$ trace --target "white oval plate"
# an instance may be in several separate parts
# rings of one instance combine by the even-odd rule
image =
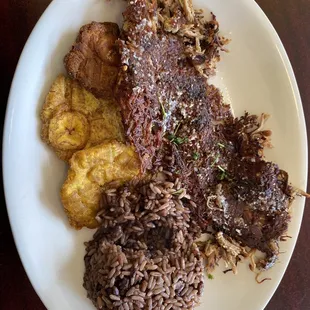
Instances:
[[[62,208],[59,196],[59,190],[66,174],[66,166],[41,142],[39,133],[40,129],[39,113],[51,83],[60,72],[64,72],[62,59],[74,41],[79,29],[83,24],[93,21],[109,21],[121,23],[121,14],[125,4],[122,0],[108,2],[103,0],[54,0],[36,25],[24,49],[16,71],[10,94],[5,123],[3,165],[5,191],[8,211],[15,240],[19,253],[27,273],[36,291],[47,308],[60,310],[73,309],[93,309],[82,286],[84,246],[83,242],[91,238],[93,231],[85,229],[78,231],[71,229]],[[222,90],[226,101],[232,104],[236,115],[240,115],[245,110],[254,113],[266,112],[273,115],[267,126],[273,130],[273,149],[267,153],[267,158],[274,161],[289,172],[292,183],[305,190],[307,175],[307,143],[305,125],[301,101],[293,72],[287,56],[278,36],[269,21],[253,0],[195,0],[195,6],[211,10],[217,15],[223,34],[231,38],[230,54],[223,55],[215,82]],[[294,202],[293,211],[293,219],[289,228],[289,235],[294,237],[281,245],[281,251],[284,251],[275,267],[266,274],[273,279],[258,286],[254,279],[254,274],[248,270],[247,264],[239,264],[239,275],[225,274],[218,268],[214,280],[206,280],[205,291],[200,309],[207,307],[214,310],[250,310],[263,309],[276,289],[285,271],[294,248],[302,218],[304,201],[301,197]]]

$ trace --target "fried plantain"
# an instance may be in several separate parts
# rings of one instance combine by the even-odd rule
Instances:
[[[80,82],[84,87],[98,97],[112,98],[120,65],[120,56],[115,42],[118,38],[119,34],[119,29],[117,24],[108,22],[103,23],[93,22],[83,26],[80,31],[75,43],[68,54],[64,57],[64,64],[69,75]]]
[[[125,142],[123,126],[120,110],[115,101],[109,100],[102,100],[101,106],[96,112],[91,115],[91,124],[89,142],[88,140],[87,147],[98,145],[103,142],[107,137],[112,137],[110,138],[121,142]]]
[[[70,225],[77,229],[84,227],[93,228],[100,226],[95,217],[100,207],[100,197],[102,192],[113,182],[113,187],[117,184],[121,185],[122,183],[131,179],[139,174],[140,168],[140,160],[132,147],[116,141],[108,142],[86,149],[76,152],[69,161],[70,166],[67,178],[61,190],[61,197],[64,208],[69,220]]]
[[[97,145],[106,140],[113,140],[124,141],[124,131],[119,108],[114,100],[110,99],[106,100],[97,98],[78,84],[78,82],[60,75],[53,84],[46,98],[45,103],[41,112],[42,127],[41,134],[43,140],[53,148],[59,158],[63,160],[68,161],[76,151],[93,146]]]
[[[57,115],[51,119],[49,126],[48,138],[52,146],[61,150],[74,150],[81,149],[85,146],[89,136],[89,124],[87,118],[82,114],[78,112],[64,112]]]

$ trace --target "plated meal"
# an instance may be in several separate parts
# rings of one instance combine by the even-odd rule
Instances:
[[[279,257],[279,242],[288,238],[287,231],[291,217],[290,206],[296,196],[309,196],[289,183],[289,175],[276,164],[265,159],[263,151],[271,146],[271,131],[266,125],[269,114],[252,115],[246,112],[240,117],[235,117],[230,105],[226,104],[219,89],[210,83],[210,77],[214,76],[222,54],[229,51],[229,40],[221,35],[218,21],[213,13],[207,20],[201,10],[194,8],[190,0],[160,0],[154,1],[136,0],[129,2],[123,14],[123,24],[121,29],[114,23],[106,21],[90,23],[82,26],[76,40],[64,58],[67,75],[60,74],[50,88],[40,114],[42,139],[60,159],[68,163],[69,169],[60,193],[62,203],[70,224],[75,229],[87,228],[95,229],[93,239],[86,243],[84,286],[88,297],[97,309],[192,309],[198,305],[203,291],[205,274],[210,279],[215,268],[222,260],[227,267],[225,271],[238,272],[238,263],[246,259],[259,284],[267,279],[261,273],[274,265]]]

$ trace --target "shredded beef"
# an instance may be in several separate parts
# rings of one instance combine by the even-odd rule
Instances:
[[[121,56],[122,69],[119,77],[116,95],[120,104],[128,138],[136,148],[142,162],[143,171],[156,170],[160,167],[180,178],[194,202],[191,206],[194,217],[204,231],[210,227],[233,238],[243,245],[261,250],[271,256],[279,254],[273,242],[283,235],[290,219],[289,206],[294,195],[292,189],[288,184],[288,175],[276,165],[264,160],[263,150],[270,145],[270,131],[263,128],[268,115],[262,114],[260,117],[246,113],[241,118],[234,118],[229,105],[224,104],[220,91],[208,82],[208,78],[212,73],[227,40],[220,38],[218,24],[213,14],[210,22],[203,21],[200,13],[185,5],[190,1],[178,2],[173,0],[165,1],[148,1],[138,0],[130,3],[124,14],[124,24],[118,44]]]

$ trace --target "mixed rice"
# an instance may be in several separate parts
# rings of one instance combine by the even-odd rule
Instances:
[[[132,182],[120,188],[106,191],[102,198],[102,208],[97,217],[103,226],[95,233],[93,240],[87,243],[85,260],[86,270],[84,277],[84,286],[88,292],[88,296],[98,309],[192,309],[198,304],[203,288],[203,259],[197,246],[194,242],[194,238],[199,236],[200,232],[196,224],[191,221],[188,205],[192,203],[178,179],[174,183],[170,181],[165,173],[161,172],[153,179],[136,183]]]

